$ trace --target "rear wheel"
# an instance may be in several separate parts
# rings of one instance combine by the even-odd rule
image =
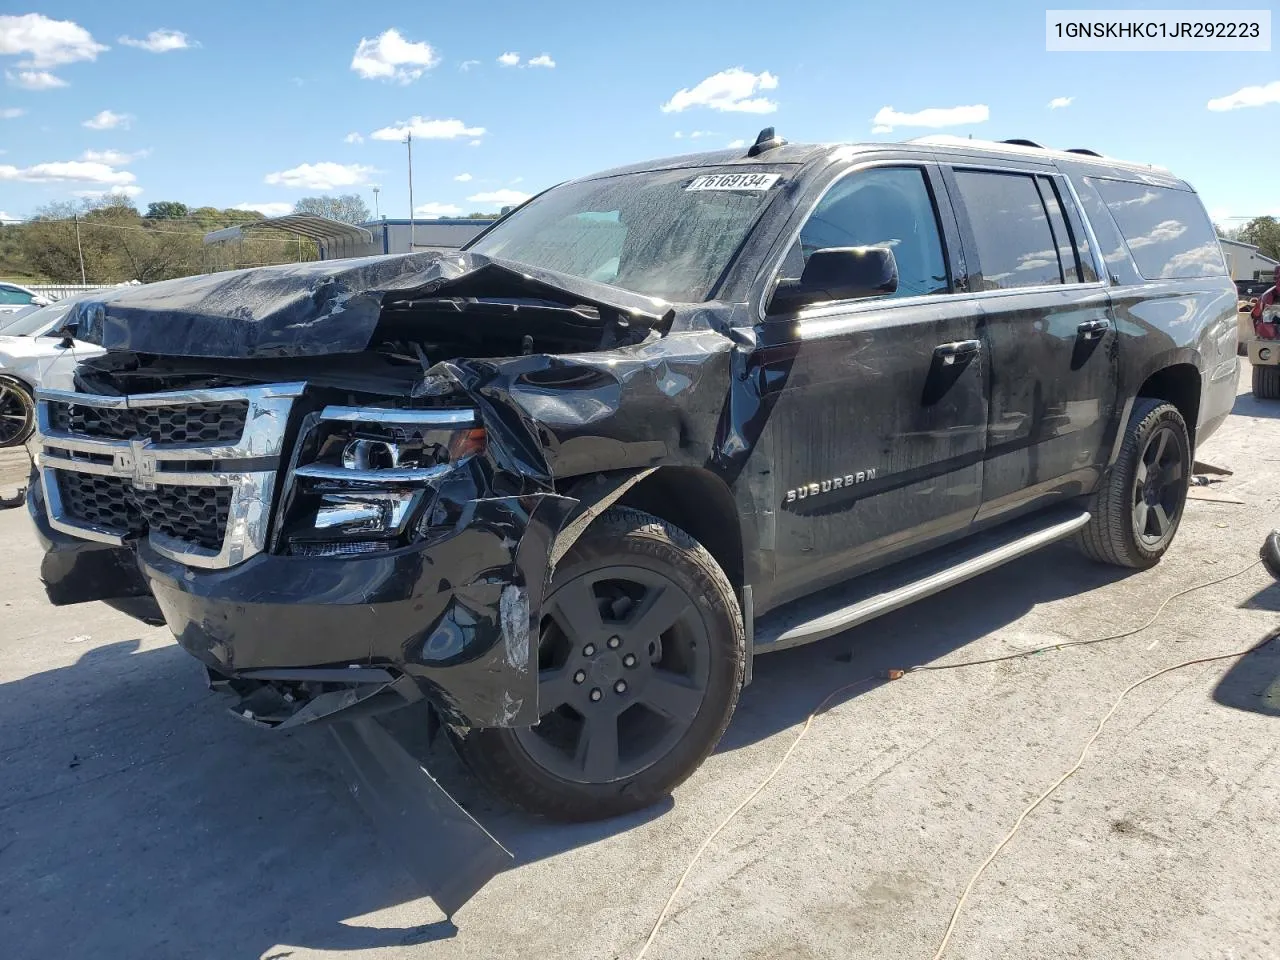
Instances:
[[[1177,407],[1159,400],[1139,397],[1135,402],[1117,461],[1090,503],[1091,521],[1076,535],[1077,546],[1084,554],[1097,561],[1132,568],[1147,568],[1158,562],[1172,542],[1182,516],[1192,466],[1191,449],[1187,428]]]
[[[0,449],[18,446],[24,443],[32,434],[35,424],[35,410],[34,401],[31,394],[23,384],[11,378],[0,377]]]
[[[1252,394],[1259,399],[1280,399],[1280,366],[1270,366],[1254,365],[1252,373]]]
[[[712,556],[683,530],[642,511],[616,507],[607,511],[585,532],[558,567],[544,605],[539,650],[539,723],[531,728],[475,730],[463,735],[460,751],[478,776],[507,800],[531,812],[563,820],[592,820],[641,809],[664,797],[698,767],[718,742],[737,703],[745,657],[743,625],[732,587]]]

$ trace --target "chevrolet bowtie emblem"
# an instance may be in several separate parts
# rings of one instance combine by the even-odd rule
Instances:
[[[155,489],[158,460],[155,454],[146,450],[144,441],[135,440],[130,442],[128,452],[123,451],[113,454],[112,471],[114,475],[130,479],[134,488],[138,490],[149,491]]]

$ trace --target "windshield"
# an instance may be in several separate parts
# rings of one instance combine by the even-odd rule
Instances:
[[[61,300],[54,304],[26,313],[6,323],[0,320],[0,336],[39,336],[46,335],[52,327],[66,315],[76,298]]]
[[[699,302],[708,299],[724,271],[781,182],[781,174],[761,168],[686,169],[632,174],[566,184],[535,198],[468,248],[472,252],[514,261],[620,287],[636,293],[677,302]]]

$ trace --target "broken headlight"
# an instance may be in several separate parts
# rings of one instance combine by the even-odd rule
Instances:
[[[299,461],[294,473],[294,489],[283,536],[289,553],[312,556],[343,556],[384,551],[408,544],[433,508],[440,481],[485,448],[485,430],[478,425],[475,411],[468,409],[409,410],[326,406],[302,440]]]

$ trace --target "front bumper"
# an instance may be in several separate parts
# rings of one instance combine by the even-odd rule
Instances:
[[[468,727],[528,726],[538,721],[536,665],[538,626],[554,540],[577,501],[552,494],[473,500],[456,530],[444,539],[386,554],[333,558],[260,555],[221,571],[196,569],[164,557],[144,543],[122,549],[69,538],[50,530],[37,493],[28,504],[47,552],[42,572],[54,603],[107,598],[111,588],[153,595],[179,644],[206,665],[217,685],[227,685],[246,698],[238,712],[273,725],[292,725],[364,706],[405,703],[426,696],[449,722]],[[99,588],[86,592],[85,571],[93,572]]]

